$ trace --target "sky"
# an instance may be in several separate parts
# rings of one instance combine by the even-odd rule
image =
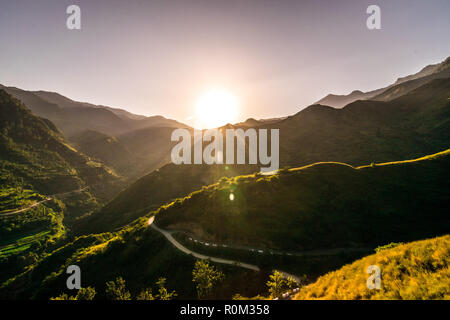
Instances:
[[[450,1],[446,0],[327,0],[272,0],[168,0],[164,1],[120,0],[0,0],[0,84],[25,89],[55,91],[75,100],[122,108],[137,114],[163,116],[193,125],[196,120],[195,106],[204,94],[212,89],[222,89],[234,96],[238,104],[237,121],[242,121],[250,117],[257,119],[292,115],[330,93],[347,94],[356,89],[366,91],[389,85],[399,77],[417,72],[426,65],[440,62],[450,55]],[[66,8],[73,3],[81,8],[81,30],[69,30],[66,26]],[[373,3],[381,8],[381,30],[369,30],[366,25],[367,16],[366,9]]]

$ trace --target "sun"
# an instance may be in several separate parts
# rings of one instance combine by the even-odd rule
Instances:
[[[199,122],[198,125],[202,128],[216,128],[226,124],[235,122],[238,112],[238,100],[233,94],[226,90],[220,89],[215,89],[206,92],[200,96],[196,103],[196,118]]]

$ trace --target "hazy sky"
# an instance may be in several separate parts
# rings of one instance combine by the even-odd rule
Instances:
[[[427,64],[440,62],[450,55],[450,0],[370,0],[288,1],[242,0],[238,1],[192,0],[141,1],[135,0],[88,0],[84,1],[48,0],[0,0],[0,83],[25,89],[56,91],[75,100],[124,108],[135,113],[147,115],[159,114],[185,122],[192,123],[195,101],[209,88],[225,88],[236,96],[240,105],[239,120],[290,115],[330,93],[346,94],[355,89],[366,91],[390,84],[398,77],[416,72]],[[67,30],[66,25],[66,7],[75,3],[81,7],[82,30]],[[366,9],[372,3],[381,7],[381,30],[368,30],[366,26]]]

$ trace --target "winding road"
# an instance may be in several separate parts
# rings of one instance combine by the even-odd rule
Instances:
[[[38,202],[32,204],[20,209],[14,210],[16,211],[1,214],[0,212],[0,217],[3,217],[15,215],[29,210],[39,205],[52,199],[56,197],[63,196],[74,193],[78,193],[83,191],[87,189],[89,187],[85,187],[83,188],[63,193],[56,194],[48,196],[47,197],[47,198]]]
[[[174,239],[170,232],[159,228],[153,223],[155,217],[151,217],[148,223],[152,229],[156,230],[160,233],[179,250],[185,253],[185,254],[189,254],[199,259],[208,259],[214,262],[224,264],[232,265],[236,266],[241,267],[255,271],[260,271],[260,268],[258,266],[245,263],[237,261],[219,258],[205,255],[194,252],[180,244],[179,242]]]
[[[172,233],[180,231],[174,230],[169,230],[171,231],[164,230],[156,226],[154,222],[154,217],[151,217],[148,222],[148,225],[153,229],[160,233],[179,250],[187,254],[189,254],[199,259],[208,259],[215,262],[225,264],[233,265],[256,271],[260,271],[259,266],[248,264],[243,262],[231,260],[209,256],[192,251],[181,244],[172,236]],[[289,252],[265,250],[250,248],[249,247],[221,245],[221,247],[234,248],[234,249],[247,250],[252,252],[276,254],[286,254],[291,256],[326,255],[333,255],[345,251],[347,252],[352,251],[366,251],[373,250],[370,248],[337,248],[321,250],[315,250],[300,252]],[[285,278],[292,277],[298,284],[302,280],[297,276],[278,269],[275,269],[279,272],[282,273]],[[194,240],[198,243],[205,245],[210,245],[200,241]],[[218,244],[210,244],[214,247],[218,247]]]

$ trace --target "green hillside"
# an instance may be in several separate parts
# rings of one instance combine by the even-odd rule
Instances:
[[[13,87],[0,86],[0,88],[23,102],[35,115],[49,119],[63,132],[66,137],[70,137],[88,130],[98,131],[108,135],[117,135],[132,131],[149,127],[188,127],[176,121],[159,116],[148,117],[135,115],[126,111],[121,109],[95,105],[87,103],[74,101],[57,93],[44,91],[28,91]]]
[[[109,136],[100,132],[92,130],[87,130],[70,138],[70,141],[77,149],[93,158],[97,159],[109,166],[116,169],[121,175],[125,175],[135,168],[136,164],[130,151],[127,146],[112,136]]]
[[[267,126],[280,129],[280,165],[296,166],[325,161],[334,161],[347,163],[353,165],[362,165],[374,162],[381,162],[401,160],[419,157],[425,154],[432,154],[448,148],[450,135],[450,102],[449,98],[450,86],[450,78],[434,80],[396,99],[389,101],[356,101],[341,109],[318,105],[310,106],[296,114],[278,123]]]
[[[74,264],[79,265],[83,273],[83,286],[95,287],[98,292],[97,298],[105,299],[104,287],[106,282],[121,276],[127,281],[127,285],[133,296],[154,284],[159,277],[167,277],[167,287],[177,291],[178,298],[191,299],[196,298],[195,287],[192,281],[192,272],[196,259],[178,251],[160,234],[148,228],[146,218],[132,226],[119,232],[77,237],[74,241],[63,246],[38,261],[28,268],[21,274],[14,277],[0,285],[0,299],[47,299],[59,295],[66,290],[67,275],[65,271],[69,265]],[[217,267],[224,272],[227,281],[217,288],[215,297],[230,299],[236,291],[244,292],[248,295],[255,295],[263,289],[266,275],[231,266],[218,265]]]
[[[98,211],[78,222],[76,230],[80,233],[87,234],[85,233],[112,231],[121,227],[146,214],[151,210],[155,210],[162,205],[175,199],[186,195],[205,186],[213,183],[223,176],[231,177],[241,174],[248,174],[257,171],[257,166],[249,166],[237,165],[233,166],[211,165],[183,165],[179,166],[172,164],[168,164],[159,169],[154,171],[139,179],[117,195],[113,200],[108,203]]]
[[[117,187],[118,177],[111,170],[100,163],[92,161],[68,144],[56,128],[50,121],[34,116],[25,106],[2,90],[0,90],[0,170],[0,180],[3,186],[23,186],[45,194],[50,194],[68,192],[87,185],[96,196],[105,199],[112,196]]]
[[[450,79],[437,79],[399,98],[389,102],[371,101],[358,101],[339,110],[329,107],[316,105],[308,107],[297,114],[284,120],[260,126],[256,128],[275,128],[280,130],[280,158],[281,166],[298,166],[324,161],[344,162],[356,166],[366,164],[416,158],[426,154],[432,154],[448,148],[450,137],[450,102],[447,97],[450,90]],[[173,199],[187,194],[215,182],[221,177],[252,173],[259,170],[259,166],[211,166],[189,165],[177,166],[171,164],[147,175],[132,184],[95,216],[85,222],[90,226],[88,230],[109,231],[130,222],[147,211]],[[136,137],[128,140],[131,148]],[[238,128],[230,125],[225,128]]]
[[[413,242],[382,250],[372,255],[345,266],[338,270],[327,274],[319,278],[316,282],[301,289],[295,298],[299,300],[308,299],[335,299],[339,300],[352,299],[374,299],[378,300],[385,299],[423,300],[450,299],[450,271],[449,267],[450,255],[450,235],[442,237]],[[381,289],[368,289],[366,283],[369,276],[366,271],[371,264],[379,267],[381,271]]]
[[[217,183],[201,189],[158,209],[156,221],[160,227],[187,231],[199,239],[224,243],[283,249],[296,251],[338,247],[375,247],[384,243],[413,240],[448,233],[450,222],[448,215],[450,207],[450,178],[448,169],[450,162],[450,150],[413,161],[405,161],[386,164],[356,167],[341,163],[318,163],[304,167],[281,171],[273,176],[250,175],[231,178],[223,178]]]
[[[81,236],[36,261],[21,274],[10,278],[0,289],[0,297],[17,298],[47,298],[61,294],[65,285],[66,275],[64,271],[69,264],[78,264],[83,271],[84,285],[101,289],[107,281],[123,275],[129,287],[134,295],[161,276],[167,277],[169,287],[180,293],[179,298],[192,298],[195,294],[191,279],[191,272],[195,259],[178,251],[161,235],[147,226],[148,217],[156,213],[156,222],[159,227],[186,230],[198,239],[221,243],[254,245],[259,248],[267,247],[296,251],[310,249],[357,248],[372,248],[392,242],[406,241],[448,233],[449,185],[448,168],[450,150],[414,160],[355,167],[338,163],[319,163],[300,168],[284,170],[273,176],[250,175],[231,178],[223,178],[217,183],[201,189],[184,198],[163,206],[118,232]],[[253,296],[264,291],[264,278],[273,266],[285,263],[285,258],[274,260],[265,272],[257,273],[231,267],[218,266],[226,272],[227,278],[217,295],[230,298],[236,291],[246,296]],[[300,257],[297,263],[311,266],[310,274],[304,273],[309,277],[315,275],[314,268],[325,272],[338,267],[337,262],[349,259],[321,260],[316,257]],[[241,288],[235,284],[230,291],[230,283],[239,283],[243,276],[246,280]],[[230,201],[230,192],[234,193],[234,200]],[[326,253],[325,258],[331,259]]]
[[[105,201],[117,192],[120,185],[120,178],[103,164],[92,161],[69,145],[51,122],[35,116],[19,101],[13,98],[4,91],[0,89],[0,244],[0,282],[20,271],[24,267],[35,262],[43,252],[54,250],[57,246],[62,244],[63,238],[67,233],[67,225],[77,218],[99,207],[99,203]]]

